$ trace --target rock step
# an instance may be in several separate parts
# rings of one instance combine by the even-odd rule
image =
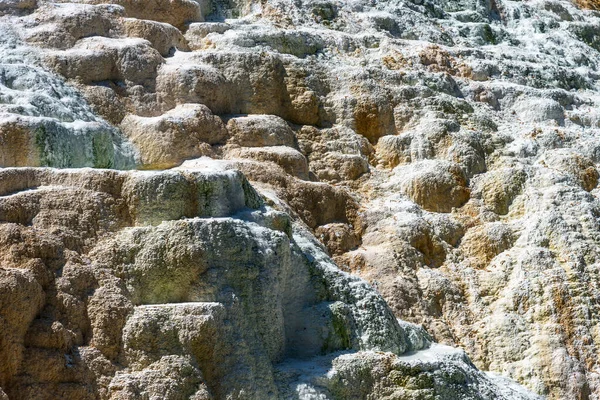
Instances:
[[[152,0],[148,1],[132,0],[114,0],[110,1],[100,0],[79,0],[78,3],[92,4],[96,5],[106,3],[119,5],[125,8],[126,16],[139,19],[151,20],[168,23],[182,30],[186,28],[186,24],[193,22],[202,22],[211,9],[211,4],[209,0]],[[57,3],[69,3],[73,0],[58,0]]]
[[[247,208],[258,208],[262,200],[239,171],[211,169],[200,171],[132,171],[122,172],[86,169],[68,170],[40,169],[27,168],[21,169],[7,168],[0,170],[0,220],[25,224],[31,223],[40,207],[35,205],[47,198],[60,197],[59,193],[72,194],[76,193],[84,198],[88,197],[91,203],[96,202],[98,192],[124,201],[134,225],[156,225],[166,220],[172,220],[184,217],[218,217],[229,216]],[[118,211],[113,205],[107,204],[108,209],[113,213]],[[66,203],[62,206],[55,201],[53,207],[66,208]],[[30,190],[45,186],[52,186],[46,190]],[[118,219],[114,215],[108,219]]]
[[[10,400],[47,400],[66,399],[91,400],[97,398],[92,386],[73,382],[64,382],[62,383],[38,383],[20,386],[18,391],[10,392],[12,391],[7,390],[8,394]]]
[[[141,84],[148,80],[155,78],[157,69],[163,60],[159,52],[154,49],[148,40],[137,38],[126,38],[118,39],[97,36],[80,39],[72,49],[51,52],[47,57],[47,64],[58,73],[68,78],[88,83],[106,81],[128,81],[134,83]]]
[[[25,337],[25,346],[34,348],[59,350],[62,351],[67,351],[73,345],[74,337],[60,322],[46,319],[35,319],[29,327],[29,328]]]

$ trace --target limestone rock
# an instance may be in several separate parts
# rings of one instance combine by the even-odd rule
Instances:
[[[471,228],[462,239],[460,246],[463,253],[466,257],[472,257],[475,261],[475,265],[484,266],[489,264],[497,255],[510,248],[514,243],[515,239],[515,235],[510,228],[500,223],[491,223],[482,226]]]
[[[295,223],[293,233],[272,229],[278,226],[258,200],[239,172],[219,170],[209,163],[204,168],[162,172],[120,172],[96,170],[5,169],[2,173],[2,229],[10,231],[1,247],[6,270],[2,294],[19,301],[5,301],[2,357],[12,360],[2,371],[2,384],[14,398],[37,397],[42,384],[52,393],[87,398],[99,390],[107,398],[129,398],[160,393],[168,398],[223,398],[228,397],[279,398],[274,365],[287,357],[309,358],[339,350],[404,352],[429,346],[429,336],[413,325],[400,325],[383,300],[366,282],[339,271],[307,229]],[[85,219],[61,218],[61,196],[71,197],[74,191],[105,202],[97,207],[104,220],[96,221],[99,229],[90,231]],[[87,234],[88,240],[79,245],[63,233],[71,229],[71,235]],[[236,217],[237,211],[256,209],[251,220]],[[28,214],[30,226],[9,221]],[[10,265],[11,257],[22,266],[38,264],[37,270]],[[57,249],[65,256],[56,260]],[[23,246],[23,236],[31,239]],[[62,276],[52,274],[60,268]]]
[[[139,37],[148,40],[157,51],[164,57],[168,56],[176,50],[180,50],[184,51],[189,50],[187,43],[181,32],[170,24],[132,18],[129,18],[124,21],[125,32],[128,37]]]
[[[564,114],[563,109],[559,103],[555,101],[546,99],[536,99],[534,100],[520,101],[515,104],[513,109],[520,119],[534,122],[553,121],[558,124],[564,124]]]
[[[600,396],[598,369],[598,308],[600,116],[599,112],[600,18],[594,1],[424,0],[397,1],[185,0],[0,0],[0,263],[0,399],[230,398],[234,399],[377,398],[536,398],[510,379],[549,399],[594,399]],[[146,169],[177,167],[167,171],[54,170],[36,167]],[[467,353],[436,345],[432,341],[460,347]]]
[[[227,120],[227,127],[231,136],[230,142],[241,146],[248,147],[285,146],[294,147],[294,133],[284,120],[274,115],[253,115],[251,116],[235,117]]]
[[[142,39],[111,39],[99,37],[92,37],[79,40],[73,48],[65,51],[57,51],[50,54],[47,62],[57,72],[67,77],[85,82],[92,82],[116,80],[127,80],[138,84],[155,77],[157,68],[164,61],[159,53],[151,47],[151,43]]]
[[[464,353],[443,345],[435,345],[430,349],[407,356],[395,356],[383,353],[367,352],[356,354],[345,354],[335,358],[322,358],[316,363],[308,363],[284,364],[280,367],[284,375],[298,376],[287,388],[285,399],[302,398],[334,398],[339,399],[382,398],[431,398],[476,399],[491,398],[502,399],[525,398],[535,399],[539,397],[523,392],[520,387],[500,378],[473,371],[473,366]]]
[[[411,158],[410,155],[410,148],[411,138],[407,136],[399,136],[390,135],[381,137],[377,144],[377,154],[384,166],[392,167],[409,162]]]
[[[41,286],[29,271],[15,268],[2,269],[2,321],[3,338],[0,350],[0,357],[5,360],[0,371],[0,381],[4,387],[18,371],[23,360],[24,344],[24,336],[29,326],[44,304],[43,291]]]
[[[456,164],[425,161],[413,164],[408,168],[399,167],[395,173],[400,176],[403,182],[401,184],[402,188],[409,198],[421,206],[428,211],[443,212],[449,212],[454,208],[462,206],[469,198],[470,194],[466,177],[461,168]]]
[[[360,243],[360,241],[356,234],[351,227],[346,224],[336,223],[330,223],[332,224],[323,225],[317,228],[315,232],[320,241],[325,244],[331,253],[337,255],[342,254],[357,247]]]
[[[272,162],[281,167],[284,171],[290,175],[301,179],[308,180],[309,176],[308,165],[305,156],[293,148],[285,146],[270,146],[268,147],[251,147],[233,148],[227,152],[227,158],[235,158],[250,159],[258,161]]]
[[[574,177],[576,181],[584,190],[589,191],[593,190],[598,184],[599,174],[593,161],[582,155],[574,151],[556,149],[558,150],[548,151],[540,162],[552,168]]]
[[[476,196],[481,190],[481,196],[485,204],[498,214],[503,215],[507,214],[513,202],[518,195],[522,193],[523,187],[527,179],[527,172],[521,168],[505,168],[493,171],[483,176],[474,183],[474,191]]]
[[[231,28],[229,24],[220,22],[197,22],[190,24],[185,34],[186,39],[193,50],[198,50],[210,44],[208,43],[204,44],[203,39],[212,33],[220,34],[224,33]]]
[[[110,399],[134,399],[142,397],[151,398],[158,396],[167,399],[172,399],[185,397],[196,400],[210,400],[214,399],[205,384],[202,383],[201,372],[186,357],[166,356],[142,371],[129,373],[120,373],[112,380],[109,387]]]
[[[186,0],[178,0],[174,1],[162,0],[156,0],[149,2],[142,2],[135,0],[119,0],[114,3],[124,7],[128,16],[133,18],[151,20],[168,23],[181,29],[186,23],[198,21],[202,21],[208,10],[208,3],[204,1]],[[89,4],[103,4],[102,0],[81,0],[81,2]],[[59,2],[66,2],[61,0]]]
[[[13,28],[4,24],[2,28],[2,36],[6,42],[12,43],[6,51],[6,63],[2,64],[0,76],[0,113],[2,117],[0,128],[4,144],[0,152],[3,166],[33,166],[80,167],[90,166],[126,169],[134,167],[136,163],[135,151],[117,130],[95,114],[77,91],[62,80],[40,67],[32,55],[21,51],[23,45]]]
[[[43,47],[47,47],[59,49],[67,49],[73,47],[77,41],[83,38],[93,36],[109,36],[118,29],[118,22],[124,11],[122,7],[107,4],[99,5],[77,4],[64,4],[46,3],[36,11],[35,26],[28,30],[27,41]]]
[[[0,13],[4,14],[5,13],[19,12],[21,11],[33,9],[37,4],[36,0],[2,0],[0,3]]]
[[[185,159],[198,157],[205,154],[207,145],[223,143],[228,136],[225,126],[219,118],[213,115],[206,106],[198,104],[181,105],[158,117],[140,117],[131,115],[122,120],[121,127],[123,132],[140,151],[140,161],[145,168],[160,168],[171,167],[181,163]]]

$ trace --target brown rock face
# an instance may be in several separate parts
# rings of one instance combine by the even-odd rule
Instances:
[[[273,115],[248,115],[250,116],[235,117],[228,120],[227,124],[227,128],[231,135],[229,142],[235,144],[246,147],[288,146],[293,148],[295,138],[292,130],[284,120]]]
[[[464,255],[474,261],[475,265],[482,266],[487,266],[496,256],[509,249],[513,246],[515,239],[514,234],[510,228],[500,223],[490,223],[485,225],[472,228],[462,238],[460,247]]]
[[[148,209],[161,221],[187,213],[186,206],[169,200],[177,190],[187,191],[201,202],[203,211],[191,210],[195,216],[204,213],[227,214],[254,204],[241,186],[247,185],[239,173],[227,172],[222,175],[200,175],[185,177],[181,174],[153,175],[161,187],[145,193],[141,188],[151,176],[146,173],[129,174],[105,171],[89,171],[15,170],[2,170],[0,245],[2,265],[0,272],[0,294],[2,333],[0,344],[0,356],[4,361],[0,373],[0,383],[11,399],[67,397],[77,399],[96,398],[97,394],[92,388],[95,374],[106,379],[102,364],[118,360],[123,349],[122,332],[135,304],[168,300],[176,301],[191,296],[182,291],[202,273],[200,263],[193,268],[178,266],[188,275],[163,286],[150,284],[148,272],[139,271],[144,278],[134,278],[141,287],[153,288],[154,293],[146,289],[132,302],[128,290],[111,269],[119,262],[126,266],[128,256],[120,249],[108,247],[106,252],[98,250],[90,252],[99,238],[132,224],[143,224],[149,222]],[[180,244],[150,251],[179,253],[178,246],[188,246],[185,240]],[[199,255],[194,250],[181,248],[188,263]],[[89,364],[85,360],[93,351],[100,351],[99,359]],[[203,203],[202,198],[210,192],[211,199]],[[160,261],[159,253],[149,256]],[[135,196],[130,195],[131,188],[136,188]]]
[[[589,9],[596,10],[600,9],[600,4],[598,1],[594,0],[577,0],[575,1],[580,7]]]
[[[426,210],[436,212],[450,212],[454,208],[458,208],[465,204],[470,196],[470,191],[468,188],[466,176],[462,170],[458,165],[447,163],[437,164],[433,163],[424,162],[415,164],[411,166],[411,172],[407,171],[408,176],[402,186],[408,197]],[[397,173],[402,175],[402,170]]]
[[[17,120],[3,123],[0,127],[0,135],[3,144],[0,156],[0,165],[5,166],[37,166],[40,164],[39,155],[35,148],[35,131],[33,131],[22,121]]]
[[[164,57],[166,57],[176,50],[185,51],[190,51],[187,43],[181,32],[170,24],[154,21],[131,18],[124,21],[124,26],[126,35],[132,37],[138,37],[148,40],[157,51]]]
[[[331,254],[340,255],[345,253],[357,247],[360,243],[358,236],[349,225],[340,223],[332,223],[327,225],[319,226],[315,231],[316,235],[319,239],[322,242],[326,245]]]
[[[3,360],[0,377],[4,397],[12,399],[44,399],[65,397],[75,399],[129,399],[161,395],[169,399],[262,398],[276,399],[287,384],[294,386],[294,378],[273,371],[284,358],[312,358],[346,349],[390,352],[390,356],[429,345],[428,336],[416,327],[400,325],[379,295],[369,285],[338,270],[303,226],[292,227],[288,215],[268,208],[238,171],[220,168],[215,162],[205,160],[194,168],[155,172],[143,171],[120,172],[104,170],[6,169],[1,171],[0,206],[0,296],[1,324],[0,356]]]
[[[41,286],[35,279],[32,273],[25,268],[21,270],[17,269],[3,270],[1,274],[2,295],[2,327],[3,333],[0,345],[0,356],[4,360],[0,375],[0,380],[4,388],[18,370],[24,358],[23,345],[24,338],[29,326],[42,307],[44,302],[43,290]]]
[[[196,158],[210,153],[210,145],[222,143],[227,139],[228,133],[221,119],[213,115],[211,111],[205,106],[197,104],[186,104],[177,107],[159,117],[141,117],[130,115],[121,122],[121,128],[123,132],[140,151],[140,160],[143,166],[150,169],[167,168],[181,164],[185,159]]]
[[[155,0],[147,2],[143,2],[138,0],[119,0],[112,3],[125,7],[124,8],[127,14],[131,17],[144,20],[153,20],[167,23],[181,29],[188,23],[203,20],[205,14],[208,10],[208,5],[205,1],[182,0],[177,0],[173,1],[167,0]],[[105,4],[98,0],[86,0],[81,3],[92,4]],[[62,1],[57,1],[57,3],[65,3]]]
[[[355,128],[357,133],[363,135],[372,143],[376,143],[380,137],[390,133],[389,131],[393,128],[393,114],[388,102],[384,100],[367,98],[358,100],[354,110]]]

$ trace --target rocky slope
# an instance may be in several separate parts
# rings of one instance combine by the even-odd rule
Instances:
[[[2,284],[0,354],[0,386],[9,398],[316,398],[505,398],[600,399],[598,307],[600,276],[600,121],[599,106],[600,16],[596,2],[559,0],[390,0],[354,1],[318,0],[168,0],[68,1],[0,0],[0,166],[7,167],[150,169],[164,172],[26,168],[0,170]]]
[[[397,320],[383,299],[365,282],[339,270],[306,228],[265,204],[240,172],[219,168],[211,161],[180,170],[120,172],[106,170],[7,168],[0,171],[0,253],[2,257],[0,302],[2,333],[0,344],[2,399],[185,399],[432,398],[535,398],[514,384],[482,374],[461,351],[431,344],[431,338],[422,328]]]

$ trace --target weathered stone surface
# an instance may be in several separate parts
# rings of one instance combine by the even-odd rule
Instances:
[[[17,13],[33,9],[37,4],[36,0],[2,0],[0,3],[0,14],[9,13]]]
[[[181,32],[170,24],[153,21],[136,19],[137,18],[129,18],[124,20],[124,27],[126,35],[130,37],[139,37],[148,40],[157,51],[164,57],[166,57],[176,50],[187,51],[189,48],[186,41]]]
[[[151,47],[151,43],[142,39],[111,39],[99,37],[90,37],[79,40],[73,48],[65,51],[56,51],[49,54],[47,64],[58,73],[67,77],[87,83],[103,81],[130,81],[135,84],[143,84],[146,80],[154,78],[158,67],[163,61],[159,53]]]
[[[120,126],[122,131],[140,152],[140,162],[144,168],[168,168],[180,164],[183,160],[202,156],[206,153],[210,154],[210,145],[224,143],[229,136],[224,124],[221,119],[215,116],[206,106],[198,104],[181,105],[158,117],[142,117],[131,115],[125,117]]]
[[[244,147],[240,148],[234,147],[227,151],[226,158],[234,158],[249,159],[266,162],[273,162],[283,169],[287,173],[292,176],[305,180],[309,180],[309,175],[308,164],[305,156],[301,153],[293,148],[285,146],[271,146],[269,147]]]
[[[461,168],[457,165],[449,163],[424,161],[412,164],[407,168],[398,167],[395,173],[401,181],[400,186],[409,198],[426,210],[436,212],[449,212],[454,208],[460,208],[469,198],[469,194],[468,183],[465,175]]]
[[[0,67],[0,132],[3,144],[0,149],[1,166],[97,167],[127,169],[136,166],[136,156],[133,148],[114,127],[95,114],[79,93],[59,78],[40,67],[31,51],[25,50],[14,27],[3,22],[0,29],[3,40],[2,49],[4,62]]]
[[[83,38],[93,36],[109,36],[119,28],[119,17],[123,16],[124,12],[123,8],[115,5],[103,4],[99,5],[77,4],[68,4],[44,3],[36,12],[36,26],[27,33],[27,41],[38,46],[61,49],[68,49],[75,45],[77,41]]]
[[[598,371],[598,290],[600,121],[598,87],[600,21],[594,1],[427,0],[354,2],[269,0],[265,1],[128,0],[102,1],[0,0],[0,167],[180,168],[161,172],[59,171],[33,168],[0,170],[0,259],[7,288],[0,291],[16,304],[0,302],[0,399],[87,398],[532,398],[509,381],[479,373],[460,353],[417,352],[414,360],[402,352],[427,346],[431,339],[464,349],[477,368],[512,378],[548,399],[594,399],[600,396]],[[337,270],[326,251],[342,269],[367,279],[388,304],[364,283]],[[413,325],[394,323],[396,316],[424,326],[432,337]],[[241,173],[261,192],[261,199]]]
[[[340,271],[301,224],[294,224],[293,231],[283,227],[238,172],[218,169],[209,163],[203,168],[163,172],[122,172],[97,170],[7,169],[0,172],[3,185],[0,200],[2,239],[0,246],[5,274],[0,278],[2,302],[2,358],[11,361],[1,369],[0,381],[11,398],[43,398],[42,386],[53,396],[63,395],[78,398],[133,398],[160,393],[167,398],[279,398],[274,365],[287,357],[307,359],[340,350],[402,352],[419,350],[430,345],[429,336],[414,325],[399,324],[381,297],[367,283]],[[95,215],[86,217],[91,207],[95,209]]]
[[[236,117],[229,119],[227,123],[227,127],[232,137],[230,142],[241,146],[248,147],[283,146],[294,147],[294,133],[285,120],[273,115],[249,115],[251,116]]]
[[[184,28],[185,24],[191,22],[202,21],[209,10],[209,5],[207,1],[203,0],[198,1],[194,0],[177,0],[173,1],[167,0],[140,1],[136,0],[118,0],[112,3],[120,5],[125,9],[127,16],[139,19],[153,20],[168,23],[180,29]],[[103,0],[78,0],[77,3],[96,4],[104,4]],[[64,3],[69,1],[58,0],[57,3]]]

